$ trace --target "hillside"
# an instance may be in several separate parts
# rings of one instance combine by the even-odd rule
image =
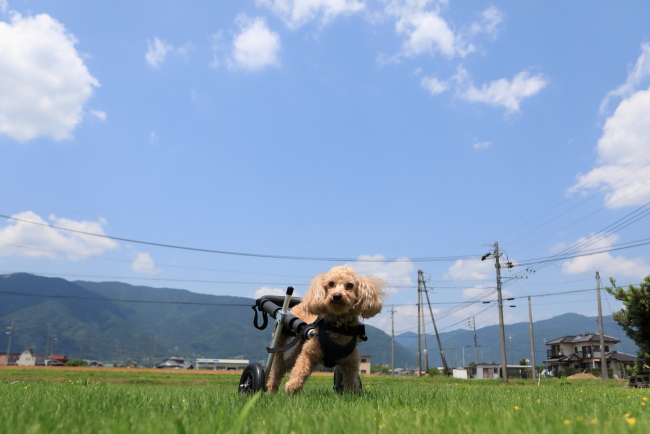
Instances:
[[[178,289],[137,286],[116,282],[72,282],[58,278],[50,278],[18,273],[0,278],[0,324],[10,325],[12,320],[17,321],[11,351],[21,351],[28,347],[45,354],[48,324],[51,324],[51,334],[55,352],[75,359],[79,356],[82,339],[84,343],[83,358],[93,358],[109,363],[131,359],[143,364],[147,364],[152,333],[154,337],[153,361],[157,362],[164,356],[175,354],[191,359],[202,357],[209,358],[239,358],[261,361],[266,359],[265,347],[269,344],[271,330],[259,331],[253,327],[252,299],[243,297],[216,296],[196,293]],[[377,328],[366,326],[369,341],[360,345],[360,352],[372,356],[375,363],[390,362],[390,337]],[[396,366],[414,365],[415,355],[396,343]],[[0,348],[7,348],[7,335],[0,336]],[[41,294],[54,297],[25,296],[19,294]],[[141,302],[125,302],[120,300],[137,300]]]
[[[546,358],[546,342],[564,335],[598,331],[597,317],[589,317],[573,313],[567,313],[548,319],[534,322],[536,362],[539,366]],[[473,332],[465,329],[461,329],[439,334],[448,363],[458,366],[462,364],[462,348],[465,347],[465,360],[467,364],[475,361]],[[510,340],[506,337],[506,349],[508,364],[518,364],[519,359],[531,359],[529,327],[528,321],[504,326],[506,336],[512,333],[512,359],[510,355]],[[477,329],[477,338],[479,358],[481,362],[491,362],[500,363],[499,327],[495,325]],[[613,320],[611,316],[603,317],[604,328],[604,334],[622,340],[614,347],[618,351],[635,354],[638,348],[625,334],[623,330]],[[427,344],[429,355],[430,366],[442,366],[437,342],[434,334],[427,334]],[[396,340],[413,352],[417,352],[417,333],[408,332],[397,336]],[[452,343],[455,350],[453,355],[450,349]]]

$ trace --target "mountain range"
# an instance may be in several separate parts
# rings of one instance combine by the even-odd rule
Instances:
[[[194,293],[187,290],[138,286],[117,282],[102,282],[70,281],[21,273],[0,276],[0,323],[8,326],[15,320],[15,327],[11,347],[13,352],[20,352],[29,347],[41,354],[47,353],[48,331],[49,327],[50,353],[64,354],[71,358],[97,359],[107,363],[133,360],[144,366],[148,365],[151,351],[153,364],[170,355],[182,356],[188,359],[201,358],[234,358],[265,361],[267,354],[265,348],[270,342],[271,326],[262,332],[253,327],[253,299],[242,297],[220,296]],[[390,363],[391,337],[379,329],[366,325],[368,341],[360,344],[359,350],[362,354],[372,356],[372,363]],[[395,366],[415,365],[415,355],[397,342],[395,348]],[[0,343],[3,352],[7,345],[7,335],[1,334]]]

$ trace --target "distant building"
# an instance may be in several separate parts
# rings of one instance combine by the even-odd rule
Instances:
[[[193,365],[189,363],[186,363],[184,358],[175,356],[170,356],[155,366],[155,368],[162,369],[194,369]]]
[[[89,367],[102,367],[106,366],[101,362],[96,360],[86,360],[86,363],[87,361]]]
[[[371,356],[367,355],[361,355],[360,358],[359,374],[370,374],[371,372]]]
[[[196,369],[221,370],[242,370],[249,364],[249,360],[237,359],[215,359],[197,358],[195,361],[196,365]]]
[[[9,365],[16,365],[21,353],[9,353],[9,359],[7,364],[7,353],[0,353],[0,366]]]
[[[132,361],[129,360],[123,364],[123,367],[128,368],[137,368],[138,366],[138,364],[136,362]]]
[[[70,360],[66,356],[54,354],[52,354],[45,358],[45,365],[48,366],[66,366],[66,363]]]
[[[45,363],[45,359],[42,355],[36,354],[30,347],[21,353],[17,361],[16,360],[16,365],[21,366],[43,366]]]
[[[548,365],[548,371],[553,376],[557,376],[559,371],[567,367],[572,367],[579,370],[593,371],[593,369],[601,367],[602,353],[606,361],[607,368],[612,368],[615,376],[626,377],[625,366],[633,366],[636,360],[636,356],[615,351],[613,346],[621,341],[612,337],[604,336],[605,348],[603,353],[600,349],[600,335],[595,333],[586,333],[578,335],[568,335],[546,342],[551,348],[547,350],[547,359],[543,361]]]
[[[465,378],[478,379],[491,379],[500,378],[500,365],[496,364],[475,364],[465,368],[468,372]],[[460,377],[457,377],[454,375],[455,379]]]

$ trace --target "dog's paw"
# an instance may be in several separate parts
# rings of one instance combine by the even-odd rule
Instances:
[[[293,396],[299,393],[302,389],[302,384],[298,382],[288,381],[285,386],[285,390],[288,395]]]

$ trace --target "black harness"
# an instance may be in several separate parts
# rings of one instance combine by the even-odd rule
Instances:
[[[318,325],[318,338],[323,354],[323,365],[328,368],[334,367],[337,361],[346,358],[353,352],[356,347],[359,336],[363,340],[367,340],[365,333],[365,326],[362,324],[355,326],[337,326],[331,321],[325,320],[321,317],[318,317],[314,324]],[[329,335],[328,331],[347,336],[351,336],[351,340],[345,344],[339,344],[333,341]]]
[[[323,366],[330,368],[334,367],[338,361],[347,357],[353,352],[356,347],[358,340],[366,341],[365,326],[361,324],[354,326],[338,326],[332,321],[326,320],[319,316],[311,325],[318,326],[318,338],[323,354]],[[305,327],[302,332],[298,333],[287,345],[275,348],[266,348],[269,353],[285,352],[297,345],[300,341],[305,339],[302,333],[310,328]],[[333,341],[327,331],[352,337],[347,344],[339,344]]]

